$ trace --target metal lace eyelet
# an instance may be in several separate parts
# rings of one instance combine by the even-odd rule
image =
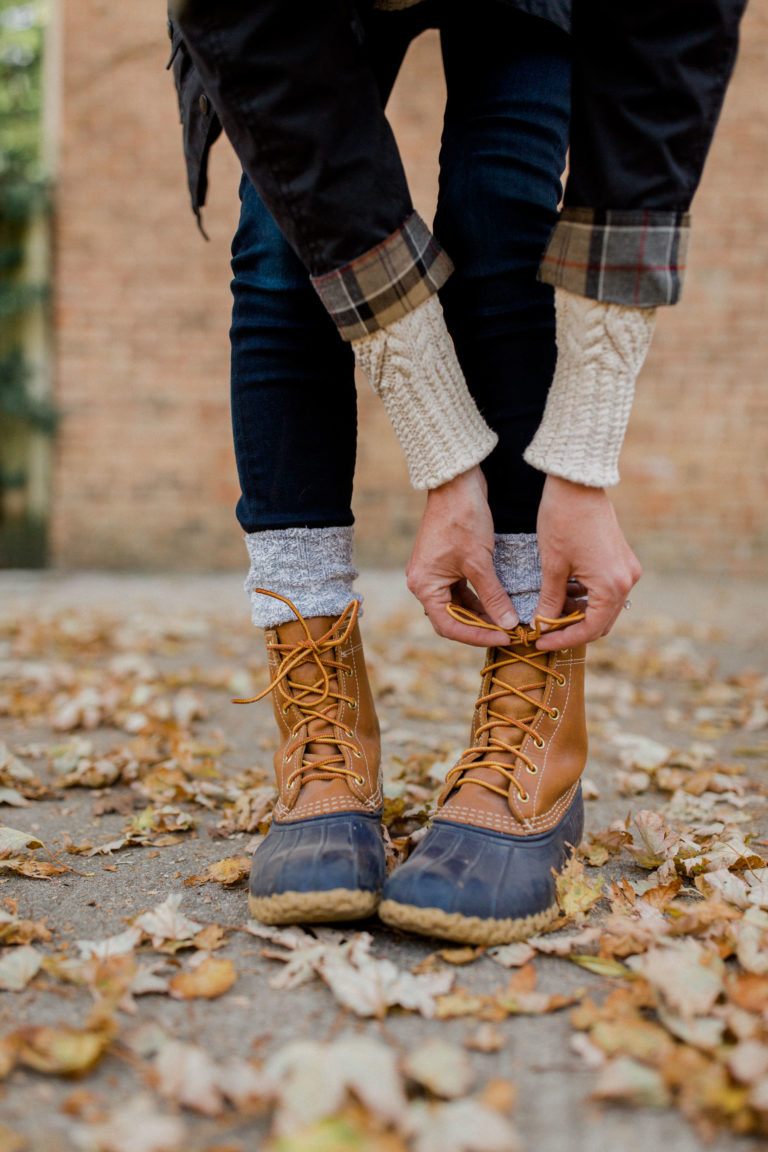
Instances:
[[[530,799],[529,793],[525,792],[520,795],[520,801],[524,803],[529,801]]]
[[[538,767],[534,765],[526,765],[527,771],[532,775],[537,775],[538,771]]]
[[[545,745],[544,739],[540,737],[535,737],[533,742],[535,747],[538,749],[543,749]]]
[[[565,686],[566,682],[566,679],[564,675],[558,675],[557,679],[557,683],[561,686]]]
[[[560,715],[560,710],[556,707],[551,710],[549,714],[551,719],[555,720],[559,719]]]
[[[351,710],[356,710],[357,705],[356,701],[352,700],[350,701],[349,702],[349,706]]]
[[[296,782],[292,780],[287,783],[287,786],[288,790],[293,790],[295,783]]]
[[[289,703],[285,703],[287,704],[283,705],[282,710],[283,714],[287,714],[291,706],[291,704]]]
[[[357,748],[353,749],[353,754],[358,758],[363,758],[363,753],[357,749],[355,749]]]
[[[361,787],[364,783],[364,778],[361,776],[355,776],[354,779],[356,783]]]

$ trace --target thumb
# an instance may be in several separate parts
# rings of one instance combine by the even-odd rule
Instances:
[[[508,632],[513,629],[519,624],[519,619],[509,596],[492,568],[491,572],[484,573],[482,579],[476,577],[473,583],[479,599],[486,614],[492,622]]]
[[[542,585],[539,598],[534,615],[554,619],[561,614],[566,599],[569,574],[567,568],[554,568],[550,566],[543,569],[542,576]]]

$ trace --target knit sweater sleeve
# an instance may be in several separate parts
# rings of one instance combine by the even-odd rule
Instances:
[[[638,308],[597,301],[557,287],[556,296],[557,365],[540,426],[524,454],[525,460],[535,468],[587,486],[607,487],[619,483],[618,461],[632,406],[635,384],[652,339],[656,312],[655,308]]]
[[[352,342],[356,360],[384,405],[407,461],[412,484],[417,489],[432,489],[475,466],[490,453],[499,439],[487,425],[469,392],[444,320],[438,296],[433,295],[415,309],[386,327]]]

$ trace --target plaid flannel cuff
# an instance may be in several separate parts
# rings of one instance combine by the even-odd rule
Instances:
[[[344,267],[312,279],[312,283],[346,340],[354,340],[383,328],[412,311],[440,289],[453,270],[453,265],[419,215],[414,212],[401,227],[383,242]]]
[[[563,210],[548,243],[539,272],[542,281],[592,299],[637,307],[650,307],[677,303],[682,289],[690,235],[690,217],[688,213],[672,211],[606,210],[572,207]]]

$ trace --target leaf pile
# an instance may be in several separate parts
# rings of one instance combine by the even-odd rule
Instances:
[[[0,621],[0,802],[15,818],[0,828],[0,885],[13,883],[21,897],[0,898],[0,1002],[11,1006],[0,1027],[0,1078],[14,1091],[28,1074],[80,1079],[62,1104],[78,1147],[95,1152],[157,1152],[190,1147],[191,1125],[201,1119],[220,1123],[218,1149],[238,1124],[261,1124],[270,1152],[357,1147],[383,1152],[512,1152],[519,1144],[509,1118],[515,1090],[507,1079],[478,1082],[478,1061],[505,1051],[522,1015],[569,1030],[572,1051],[594,1071],[593,1097],[609,1106],[678,1108],[707,1139],[723,1131],[768,1136],[768,897],[762,768],[768,757],[768,677],[749,670],[721,678],[701,647],[716,638],[711,631],[650,623],[593,648],[587,686],[593,759],[584,794],[612,811],[588,822],[587,838],[557,882],[561,916],[549,932],[525,942],[487,949],[427,944],[412,967],[381,953],[374,930],[275,928],[245,921],[244,886],[253,849],[268,828],[274,795],[269,762],[274,744],[267,719],[255,725],[243,759],[213,724],[233,696],[249,696],[266,682],[265,660],[241,630],[206,617],[109,619],[85,611]],[[410,614],[376,626],[367,642],[386,748],[385,813],[391,867],[423,836],[438,786],[464,744],[479,668],[477,651],[445,648]],[[185,914],[180,891],[126,919],[122,931],[102,939],[73,939],[58,914],[18,911],[25,892],[58,892],[57,885],[86,885],[90,867],[118,872],[111,854],[136,848],[166,876],[163,854],[207,831],[222,857],[173,876],[198,911],[216,893],[243,900],[241,920],[226,924]],[[289,1014],[295,997],[311,992],[341,1014],[332,1029],[318,1036],[312,1014],[293,1031],[302,1038],[285,1043],[254,1039],[256,1052],[217,1059],[206,1038],[218,1034],[218,1005],[242,1005],[254,1023],[262,997],[278,998]],[[46,803],[91,805],[90,827],[47,841],[34,816]],[[159,997],[196,1022],[197,1034],[158,1026],[151,1009]],[[134,1085],[107,1103],[90,1088],[129,1065]],[[248,956],[255,953],[266,974],[255,998],[243,997]],[[425,1037],[416,1047],[398,1040],[398,1023],[416,1015]],[[68,1006],[58,1019],[17,1012],[39,1001]],[[462,1044],[447,1043],[445,1020],[465,1030]],[[0,1147],[14,1147],[14,1133],[0,1129]]]

